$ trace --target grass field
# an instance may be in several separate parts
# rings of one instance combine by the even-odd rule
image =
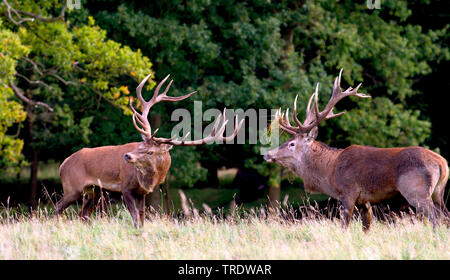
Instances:
[[[303,220],[293,216],[268,215],[258,207],[266,202],[266,197],[247,204],[235,213],[230,212],[229,205],[238,190],[227,187],[215,189],[184,189],[191,206],[201,209],[204,202],[214,209],[214,216],[202,214],[188,218],[173,218],[148,213],[145,226],[141,229],[134,229],[129,213],[121,203],[108,206],[108,213],[103,217],[98,213],[94,215],[91,224],[78,220],[79,205],[70,206],[59,220],[54,218],[54,205],[43,206],[31,219],[26,208],[9,208],[5,205],[0,207],[0,259],[446,259],[450,259],[450,229],[444,226],[435,229],[426,221],[410,216],[389,223],[375,221],[369,234],[362,233],[361,222],[356,218],[347,231],[341,230],[339,219],[328,219],[311,210]],[[281,198],[289,197],[290,207],[297,207],[304,202],[326,200],[326,196],[306,194],[302,188],[294,186],[281,189]],[[57,181],[57,164],[46,164],[39,177]],[[177,189],[171,189],[172,211],[179,212],[182,208]],[[221,174],[221,186],[229,185],[236,172],[226,171]],[[20,178],[24,179],[28,175],[25,171]]]
[[[289,220],[247,212],[242,214],[224,218],[200,215],[192,218],[169,218],[157,215],[148,218],[143,229],[134,229],[128,211],[119,205],[115,212],[105,217],[96,216],[90,224],[79,220],[74,209],[70,210],[60,219],[54,218],[52,214],[43,212],[31,218],[3,209],[0,221],[0,259],[450,259],[450,230],[443,225],[434,230],[430,224],[410,217],[401,219],[394,223],[383,223],[376,221],[368,234],[362,233],[360,221],[354,220],[347,232],[341,229],[339,221],[322,218],[295,220]]]

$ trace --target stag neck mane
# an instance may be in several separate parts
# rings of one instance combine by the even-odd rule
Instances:
[[[334,163],[336,159],[343,150],[343,149],[334,148],[318,141],[313,141],[308,148],[304,149],[298,159],[294,172],[303,179],[307,191],[314,193],[324,193],[328,195],[333,195],[328,180],[333,169]]]

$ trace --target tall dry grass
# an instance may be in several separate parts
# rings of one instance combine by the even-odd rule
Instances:
[[[229,214],[191,211],[191,216],[187,217],[182,214],[170,217],[158,214],[147,213],[147,221],[142,229],[134,229],[128,212],[122,205],[115,209],[110,209],[106,215],[95,214],[90,224],[79,220],[74,209],[70,209],[59,219],[53,216],[52,210],[41,209],[32,216],[5,208],[1,211],[0,226],[0,259],[450,259],[450,229],[444,226],[433,229],[430,223],[409,215],[402,218],[396,216],[388,222],[375,221],[370,232],[366,234],[361,231],[361,222],[357,219],[352,222],[348,230],[341,230],[339,219],[326,217],[315,210],[305,208],[305,214],[300,220],[291,210],[270,214],[263,208],[246,211],[236,210]]]

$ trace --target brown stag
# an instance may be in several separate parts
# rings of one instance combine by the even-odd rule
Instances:
[[[201,140],[185,141],[187,135],[181,140],[154,137],[157,131],[152,132],[148,116],[151,107],[158,102],[165,101],[173,102],[183,100],[191,96],[195,92],[179,97],[171,97],[166,95],[172,83],[170,82],[163,93],[159,95],[159,90],[169,76],[164,79],[156,88],[153,96],[147,103],[140,92],[150,76],[149,74],[139,85],[136,90],[137,96],[143,107],[142,114],[138,113],[134,108],[130,97],[130,107],[133,112],[133,124],[143,137],[143,142],[130,143],[116,146],[106,146],[94,148],[83,148],[70,156],[60,165],[60,173],[64,194],[61,200],[56,204],[56,212],[58,216],[63,210],[80,197],[87,187],[101,184],[104,189],[115,192],[121,192],[126,205],[131,215],[134,225],[138,228],[138,208],[140,225],[144,224],[145,197],[164,181],[171,164],[171,159],[169,151],[173,146],[191,146],[223,141],[230,142],[237,134],[243,120],[238,124],[237,115],[235,119],[235,126],[233,134],[227,137],[223,136],[227,122],[224,109],[222,116],[218,116],[210,134]],[[86,192],[88,197],[83,203],[80,215],[83,219],[89,219],[94,207],[94,196],[92,192]],[[218,128],[222,120],[222,125]],[[136,200],[138,205],[136,209]]]
[[[277,163],[287,168],[303,179],[305,190],[312,193],[324,193],[340,201],[344,210],[341,217],[342,226],[346,229],[350,221],[355,205],[361,205],[363,210],[362,218],[364,232],[369,229],[372,217],[371,203],[376,203],[390,198],[399,193],[420,213],[428,217],[435,227],[442,216],[448,224],[450,214],[445,205],[443,197],[449,172],[446,160],[436,153],[422,147],[377,148],[368,146],[352,145],[344,149],[331,148],[325,144],[315,140],[318,134],[318,126],[321,121],[339,116],[346,112],[334,114],[333,107],[342,99],[347,96],[366,98],[371,97],[358,92],[361,83],[355,89],[349,88],[343,92],[340,86],[342,70],[335,81],[331,98],[322,112],[318,107],[318,84],[307,105],[305,122],[301,123],[297,117],[297,96],[294,102],[294,109],[293,116],[296,126],[291,125],[288,114],[288,109],[283,115],[280,109],[276,115],[281,129],[294,137],[279,147],[268,152],[264,155],[265,161]]]

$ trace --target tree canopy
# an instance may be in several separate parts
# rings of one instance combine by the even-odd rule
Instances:
[[[23,153],[30,161],[32,148],[39,150],[43,158],[62,159],[81,147],[124,143],[139,140],[139,135],[131,124],[127,102],[139,80],[150,72],[154,73],[148,90],[169,73],[175,82],[170,95],[180,95],[194,89],[199,92],[191,98],[175,104],[161,104],[152,109],[151,115],[161,128],[158,133],[167,138],[174,123],[170,121],[170,113],[177,107],[193,108],[193,100],[203,100],[203,108],[267,108],[291,108],[296,94],[301,118],[308,100],[318,81],[321,105],[327,103],[336,74],[343,68],[343,86],[355,86],[362,81],[361,91],[374,97],[368,100],[348,99],[336,108],[349,111],[335,120],[330,120],[321,125],[318,138],[325,143],[341,147],[351,144],[360,144],[384,147],[395,146],[424,145],[430,137],[432,124],[429,118],[413,100],[428,93],[416,86],[418,81],[432,73],[433,65],[449,60],[450,54],[446,44],[447,26],[426,29],[412,20],[411,6],[424,7],[430,3],[423,1],[383,1],[380,9],[369,9],[364,1],[264,1],[209,0],[132,2],[120,0],[92,0],[82,3],[81,9],[68,10],[56,0],[26,1],[9,0],[0,4],[0,63],[2,67],[0,97],[0,166],[19,167],[24,161]],[[215,170],[220,166],[249,167],[266,174],[273,173],[258,152],[260,145],[214,145],[174,149],[171,176],[178,185],[191,186],[208,175],[208,183],[213,183]]]
[[[351,100],[338,105],[338,109],[349,110],[344,116],[327,122],[321,126],[319,137],[324,142],[337,145],[362,144],[382,147],[408,145],[423,145],[430,135],[431,123],[427,116],[420,113],[415,104],[408,102],[413,96],[427,94],[414,88],[416,80],[431,73],[430,63],[449,59],[449,50],[442,42],[448,28],[423,30],[421,26],[407,21],[413,12],[409,9],[410,1],[383,1],[381,9],[370,10],[365,4],[353,1],[235,1],[231,0],[213,1],[171,1],[144,3],[121,1],[89,1],[85,10],[73,13],[73,17],[82,18],[92,15],[114,40],[128,44],[135,49],[141,49],[154,63],[154,67],[158,80],[170,72],[182,89],[190,87],[200,92],[196,97],[206,103],[205,107],[226,108],[291,108],[295,95],[299,94],[299,106],[302,111],[317,82],[320,83],[321,105],[328,100],[334,80],[340,68],[344,68],[344,86],[363,82],[362,91],[374,97],[369,100]],[[245,147],[199,147],[203,159],[207,157],[221,165],[227,165],[226,159],[238,166],[246,165],[255,168],[264,163],[254,147],[245,144]]]
[[[106,38],[106,32],[95,25],[93,17],[88,18],[84,25],[73,26],[61,17],[56,17],[50,12],[61,7],[57,1],[42,1],[42,5],[29,1],[8,1],[1,6],[3,15],[1,28],[2,68],[2,109],[2,153],[10,156],[3,158],[3,165],[14,165],[20,158],[21,138],[27,138],[29,148],[37,149],[48,158],[59,157],[53,153],[59,149],[73,148],[91,143],[93,122],[98,121],[99,110],[110,107],[110,110],[118,109],[119,114],[129,114],[128,101],[130,93],[129,86],[134,87],[137,82],[151,72],[151,62],[138,50],[134,51],[129,48]],[[26,115],[28,122],[28,133],[18,133],[15,138],[10,135],[5,135],[5,129],[16,123],[24,120]],[[108,123],[108,116],[103,111],[104,122]],[[149,88],[155,84],[151,81]],[[8,8],[16,12],[8,12]]]

